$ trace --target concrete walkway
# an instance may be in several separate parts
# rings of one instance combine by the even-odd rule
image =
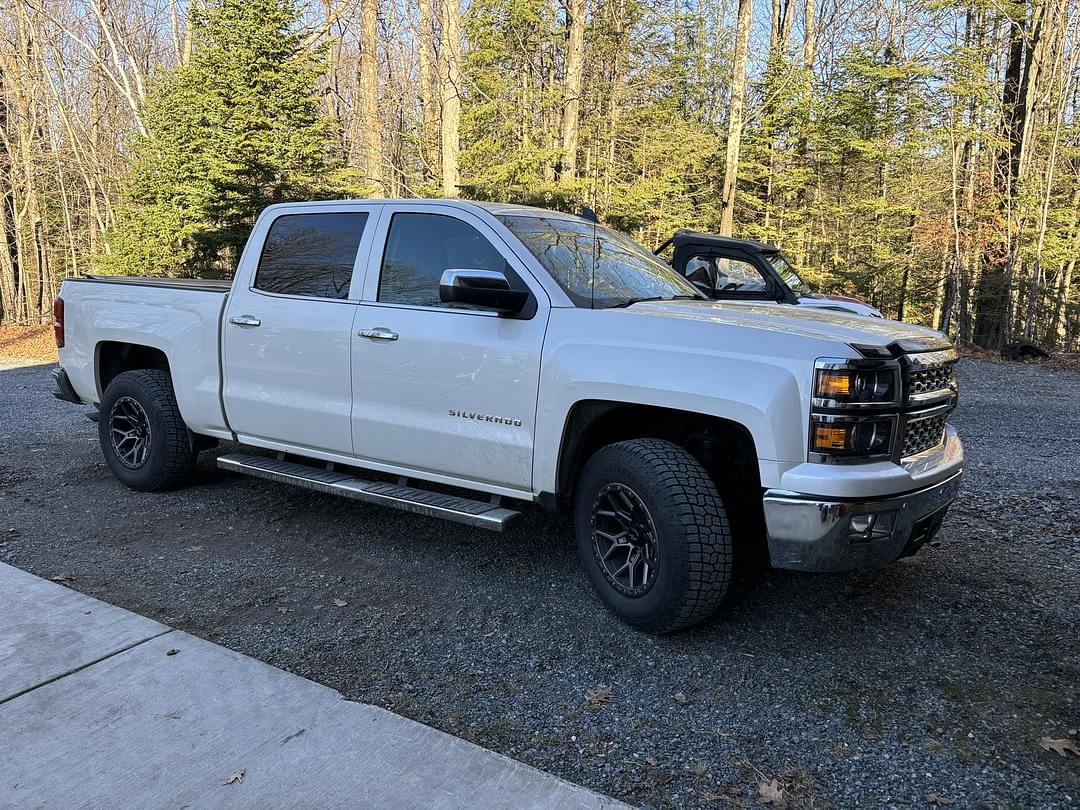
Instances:
[[[233,807],[615,808],[623,805],[477,746],[373,706],[345,701],[333,690],[0,563],[0,807]]]

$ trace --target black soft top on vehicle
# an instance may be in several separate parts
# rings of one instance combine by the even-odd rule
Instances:
[[[661,250],[669,244],[673,244],[676,250],[689,245],[704,246],[737,250],[749,253],[778,253],[779,249],[774,246],[756,241],[696,232],[680,229],[674,235],[671,240],[658,250]]]

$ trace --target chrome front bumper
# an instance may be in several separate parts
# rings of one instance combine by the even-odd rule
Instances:
[[[833,571],[882,567],[901,557],[914,554],[938,531],[948,507],[958,494],[962,472],[957,472],[946,480],[920,490],[893,497],[866,501],[851,501],[827,499],[780,490],[767,490],[764,497],[764,510],[770,555],[773,567],[805,571]]]

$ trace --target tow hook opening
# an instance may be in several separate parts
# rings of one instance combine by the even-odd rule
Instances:
[[[872,513],[853,515],[850,519],[848,538],[850,543],[864,543],[888,537],[892,535],[895,526],[896,510],[888,510]]]

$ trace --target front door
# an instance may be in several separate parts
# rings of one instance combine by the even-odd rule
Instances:
[[[403,467],[465,482],[489,483],[526,491],[531,488],[532,453],[541,350],[549,306],[546,295],[496,233],[479,216],[450,206],[386,206],[377,232],[363,301],[358,305],[353,331],[353,442],[356,455],[371,462]],[[438,281],[447,268],[506,271],[516,285],[526,285],[533,293],[534,302],[522,317],[501,317],[491,312],[441,304]]]
[[[350,300],[355,268],[366,266],[366,254],[377,208],[352,206],[338,210],[284,212],[269,223],[261,223],[252,235],[253,245],[264,239],[261,256],[245,256],[237,273],[246,283],[237,283],[226,310],[223,327],[224,402],[230,425],[242,441],[260,445],[285,445],[351,455],[351,330],[363,277],[355,286],[356,295]]]

